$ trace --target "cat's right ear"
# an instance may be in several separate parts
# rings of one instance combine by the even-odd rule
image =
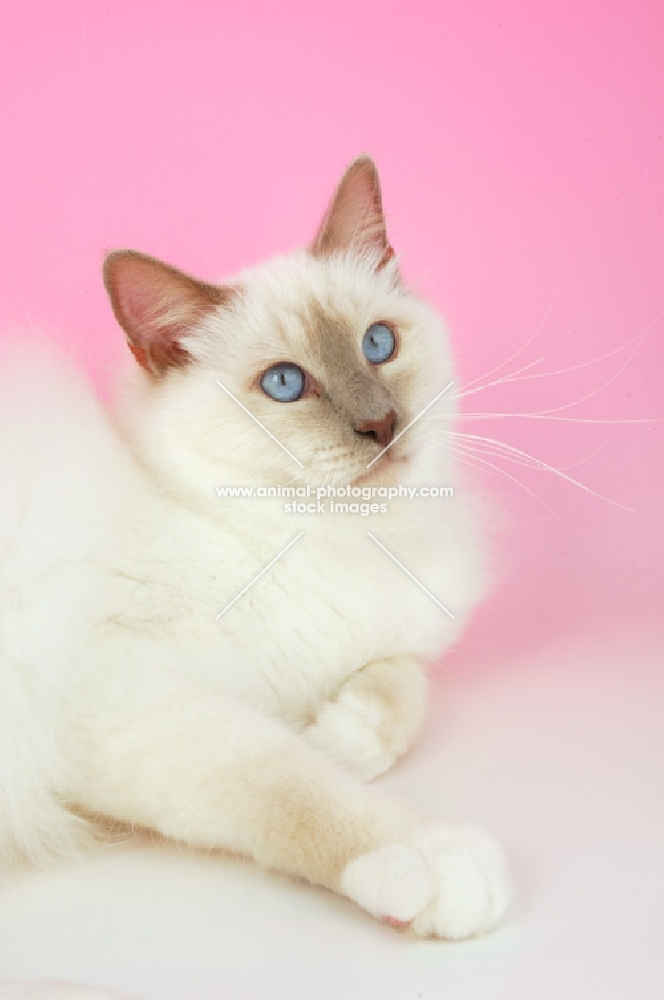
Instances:
[[[152,257],[130,250],[120,250],[110,253],[105,259],[103,271],[104,281],[115,316],[126,335],[129,347],[140,365],[155,377],[162,377],[169,369],[186,365],[191,358],[180,341],[206,314],[219,306],[227,303],[232,294],[231,289],[202,282]]]

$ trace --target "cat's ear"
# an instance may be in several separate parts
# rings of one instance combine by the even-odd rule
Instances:
[[[338,186],[310,249],[315,256],[322,256],[336,251],[357,250],[371,250],[378,253],[380,268],[394,255],[387,236],[377,169],[372,159],[366,155],[358,158],[350,164]]]
[[[128,249],[111,252],[105,259],[103,273],[105,286],[109,295],[114,314],[126,335],[129,346],[139,364],[155,377],[161,377],[169,368],[185,366],[191,358],[180,341],[208,312],[226,303],[233,293],[230,289],[202,282],[152,257]]]

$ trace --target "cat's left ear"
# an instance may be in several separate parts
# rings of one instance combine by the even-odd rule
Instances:
[[[104,261],[104,281],[115,316],[126,334],[128,344],[138,363],[154,377],[163,376],[169,369],[186,365],[191,358],[182,343],[182,338],[193,329],[207,313],[228,302],[233,293],[231,289],[202,282],[152,257],[130,250],[118,250],[109,254]]]
[[[372,159],[366,155],[358,158],[350,164],[338,186],[310,249],[315,256],[322,256],[339,251],[374,251],[378,260],[378,269],[381,269],[395,254],[388,240],[377,169]]]

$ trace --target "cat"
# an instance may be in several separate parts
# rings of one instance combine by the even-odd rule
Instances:
[[[29,347],[17,335],[3,351],[0,384],[0,868],[79,851],[98,837],[98,818],[153,830],[194,847],[222,848],[342,894],[373,915],[425,937],[463,939],[496,926],[511,900],[511,883],[503,853],[488,833],[472,827],[432,823],[365,786],[408,750],[423,725],[428,665],[454,642],[485,590],[487,576],[477,500],[460,477],[452,455],[433,441],[422,413],[430,405],[454,420],[453,362],[445,328],[435,311],[405,286],[388,239],[376,166],[364,155],[347,167],[310,246],[248,270],[223,285],[208,284],[135,250],[113,251],[104,262],[104,282],[133,357],[109,415],[75,367],[44,346]],[[378,512],[286,514],[283,498],[223,498],[223,486],[356,487],[449,486],[455,495],[444,500],[392,498]]]

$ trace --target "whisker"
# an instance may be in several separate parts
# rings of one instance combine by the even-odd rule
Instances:
[[[537,458],[522,450],[495,439],[454,431],[447,432],[453,436],[471,440],[481,446],[484,442],[500,448],[505,458],[511,453],[534,462],[538,469],[555,474],[569,483],[578,487],[584,491],[612,505],[636,514],[634,509],[601,494],[559,469]]]
[[[487,383],[468,389],[464,386],[461,387],[461,391],[455,394],[453,398],[458,399],[468,396],[493,386],[500,384],[508,383],[515,380],[514,376],[518,376],[521,373],[528,370],[543,361],[545,357],[541,357],[518,369],[513,375],[506,375]],[[535,377],[535,375],[523,376],[524,378]]]
[[[466,445],[458,441],[453,448],[442,445],[446,450],[451,451],[459,456],[463,460],[472,467],[484,469],[487,468],[513,482],[530,495],[554,517],[555,519],[564,524],[569,524],[558,514],[537,494],[519,479],[488,460],[480,457],[472,450],[469,455],[465,449]]]
[[[635,343],[639,345],[651,335],[653,327],[661,320],[664,315],[663,309],[646,327],[642,332],[636,335],[618,347],[606,353],[575,365],[547,372],[534,373],[524,376],[517,372],[510,376],[506,377],[505,381],[520,381],[565,374],[596,364],[625,350]]]
[[[579,467],[590,461],[606,447],[607,442],[606,440],[595,448],[587,455],[585,457],[578,460],[565,466],[561,466],[560,468],[565,471],[569,471],[571,469]]]
[[[630,418],[587,418],[550,415],[548,411],[534,411],[525,413],[488,412],[468,413],[463,413],[456,415],[439,414],[432,416],[431,420],[456,419],[470,419],[474,420],[515,418],[522,419],[538,419],[567,422],[595,424],[649,424],[664,421],[664,417]]]
[[[593,397],[613,383],[626,368],[640,348],[642,344],[651,334],[653,328],[664,315],[663,309],[643,331],[619,347],[605,354],[570,367],[547,372],[541,372],[524,375],[522,373],[539,362],[539,359],[509,375],[469,390],[465,386],[454,397],[458,399],[495,385],[550,376],[567,373],[597,363],[622,351],[634,345],[633,349],[618,369],[606,381],[585,395],[560,406],[531,413],[527,416],[540,416],[554,414],[580,404]],[[635,420],[621,420],[617,422],[651,422],[650,418]],[[476,418],[477,414],[464,414],[464,416]],[[663,418],[653,418],[658,420]]]
[[[617,371],[601,385],[595,389],[581,397],[568,403],[562,405],[537,412],[544,414],[550,414],[562,411],[578,405],[592,398],[602,391],[615,381],[630,363],[632,359],[639,349],[640,345],[640,341],[638,341],[633,349]]]
[[[636,345],[634,350],[625,363],[627,365],[641,345],[651,334],[653,328],[664,315],[664,309],[646,326],[645,329],[618,347],[604,354],[572,366],[546,372],[531,373],[527,375],[521,374],[541,361],[543,357],[510,374],[485,384],[466,391],[467,387],[462,386],[460,392],[456,394],[455,398],[460,398],[465,395],[469,395],[495,385],[528,380],[550,377],[561,374],[566,374],[598,363],[627,349],[632,345]],[[615,377],[624,369],[620,368]]]
[[[585,456],[567,465],[558,467],[563,471],[568,471],[571,469],[579,467],[590,461],[605,448],[608,442],[605,440]],[[536,468],[540,468],[539,461],[533,456],[533,461],[518,460],[516,456],[510,456],[510,460],[514,461],[517,464],[521,464],[525,467]],[[440,440],[439,435],[443,435],[448,436],[450,432],[446,430],[433,429],[432,435],[435,440]],[[497,457],[503,453],[497,448],[494,453]]]
[[[483,452],[497,458],[501,457],[526,468],[541,469],[541,466],[536,459],[532,458],[522,457],[508,453],[502,446],[486,444],[482,448]],[[456,433],[449,431],[442,431],[441,433],[447,440],[452,436],[457,437]],[[476,443],[463,442],[468,447],[477,447]],[[440,442],[444,439],[438,435],[434,435],[434,440]]]
[[[543,317],[534,331],[523,344],[503,361],[496,365],[483,375],[477,377],[466,384],[463,388],[467,389],[488,378],[503,368],[522,353],[537,336],[546,322],[550,314],[557,291],[557,277],[554,282],[554,287],[547,308]]]

